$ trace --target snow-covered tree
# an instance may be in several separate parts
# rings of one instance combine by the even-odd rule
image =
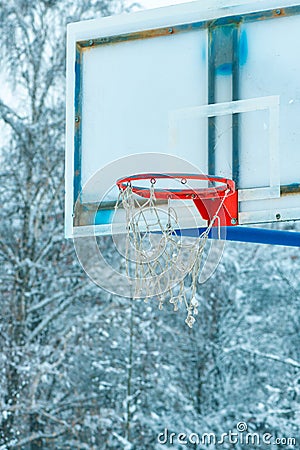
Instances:
[[[1,272],[1,317],[0,321],[1,349],[1,440],[4,448],[36,449],[46,445],[49,440],[55,440],[64,435],[75,438],[79,434],[75,425],[81,426],[86,408],[83,389],[76,394],[70,389],[72,361],[76,359],[73,344],[79,340],[83,324],[74,321],[93,294],[92,286],[79,268],[72,245],[66,242],[63,235],[63,222],[65,74],[65,35],[67,22],[114,13],[122,9],[121,1],[101,0],[87,0],[79,3],[59,0],[31,2],[26,0],[1,2],[1,73],[2,87],[0,101],[1,137],[1,233],[0,250]],[[81,352],[83,344],[78,343],[75,352]],[[60,405],[62,401],[66,405],[63,410]]]

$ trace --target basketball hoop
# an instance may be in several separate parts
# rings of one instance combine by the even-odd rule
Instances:
[[[235,184],[232,180],[224,178],[199,174],[159,173],[147,173],[130,176],[120,179],[116,183],[119,189],[119,197],[115,209],[123,207],[126,214],[126,244],[125,255],[127,275],[130,279],[130,267],[133,262],[135,284],[133,298],[144,298],[146,302],[151,298],[157,298],[159,305],[159,309],[163,309],[164,302],[168,300],[177,312],[180,303],[184,303],[187,311],[186,323],[191,329],[197,316],[199,303],[196,298],[196,290],[203,253],[211,228],[217,226],[220,239],[220,226],[237,225],[237,193],[235,189]],[[178,231],[179,226],[175,206],[171,204],[173,200],[192,200],[201,216],[207,223],[207,228],[189,245],[184,244]],[[156,183],[161,180],[176,181],[180,188],[157,188]],[[188,180],[195,180],[208,186],[194,189],[188,185]],[[190,278],[190,285],[186,288],[185,279],[188,274]],[[144,183],[149,181],[149,186],[140,186]]]

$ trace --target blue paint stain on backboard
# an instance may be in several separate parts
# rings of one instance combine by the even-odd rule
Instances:
[[[232,71],[233,64],[230,62],[228,63],[224,63],[220,65],[216,68],[216,73],[219,75],[223,75],[223,76],[227,75],[231,75]]]
[[[248,54],[248,46],[247,35],[244,29],[241,33],[239,45],[239,62],[240,66],[242,66],[247,62]]]
[[[112,218],[114,213],[114,209],[113,211],[108,209],[104,209],[102,210],[97,212],[95,216],[94,223],[96,225],[100,225],[111,224],[112,222]]]
[[[241,33],[239,41],[238,57],[239,59],[239,66],[243,66],[247,61],[248,55],[248,48],[247,35],[244,29]],[[223,62],[220,64],[216,66],[216,74],[222,76],[227,76],[232,74],[233,69],[232,54],[228,54],[228,60]]]

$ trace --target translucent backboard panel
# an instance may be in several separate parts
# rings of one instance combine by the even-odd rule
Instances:
[[[165,153],[168,149],[168,112],[184,106],[194,106],[205,103],[207,98],[206,65],[205,49],[207,48],[205,31],[201,30],[182,34],[119,43],[112,46],[98,46],[83,54],[82,119],[82,147],[91,150],[82,153],[82,184],[84,185],[95,172],[95,168],[99,168],[126,155],[153,152]],[[88,197],[89,201],[97,201],[100,191],[96,192],[84,192],[83,202]],[[191,162],[197,163],[197,155],[191,155]],[[177,156],[186,158],[186,152],[182,151]],[[155,171],[155,168],[148,167],[147,171]],[[199,58],[199,48],[202,53]],[[156,170],[161,170],[158,166]]]
[[[197,2],[73,24],[68,26],[67,66],[66,189],[66,236],[85,235],[93,228],[96,234],[110,234],[118,192],[115,185],[116,179],[137,173],[152,172],[190,172],[204,173],[233,179],[238,190],[239,209],[238,223],[242,225],[285,220],[298,220],[300,215],[300,133],[298,124],[300,116],[300,61],[296,56],[300,33],[300,6],[289,0],[230,1],[212,0]],[[177,205],[183,228],[195,227],[195,217],[187,218],[186,208],[190,211],[194,204]],[[125,225],[121,214],[118,219],[119,233]],[[203,225],[203,219],[196,216],[197,225]]]
[[[268,200],[257,202],[243,202],[240,206],[241,215],[248,221],[253,211],[253,221],[257,220],[267,210],[274,211],[276,217],[287,215],[294,209],[298,209],[300,202],[299,194],[289,195],[284,190],[288,191],[288,186],[299,183],[300,163],[299,145],[300,141],[300,129],[299,125],[300,111],[300,85],[298,79],[300,68],[300,62],[296,56],[298,44],[300,37],[300,15],[282,17],[278,20],[257,21],[244,24],[242,29],[247,41],[247,59],[240,69],[240,95],[244,97],[276,94],[280,96],[280,103],[278,125],[280,184],[283,188],[281,198],[274,200]],[[260,127],[243,127],[242,131],[244,148],[250,151],[254,135],[260,136],[261,132]],[[258,159],[259,165],[265,166],[264,155],[259,155]],[[245,172],[249,166],[245,160]],[[265,120],[261,124],[265,127]]]

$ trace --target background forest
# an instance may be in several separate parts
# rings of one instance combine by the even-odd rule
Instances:
[[[163,448],[197,448],[193,445],[164,446],[157,443],[157,437],[165,428],[174,433],[208,432],[224,433],[243,420],[252,432],[267,432],[280,437],[294,436],[300,444],[300,317],[299,248],[291,248],[227,243],[223,259],[215,275],[198,289],[200,308],[197,322],[191,330],[184,323],[185,315],[168,310],[158,311],[157,306],[112,296],[93,285],[82,270],[77,260],[72,242],[65,240],[63,226],[65,94],[65,35],[67,22],[121,12],[127,10],[120,0],[82,0],[78,2],[67,0],[8,0],[0,3],[1,53],[1,83],[0,106],[1,135],[0,174],[1,179],[0,264],[0,450],[105,449],[148,450]],[[227,444],[219,447],[240,449],[271,448],[266,445]],[[276,448],[300,448],[285,445]],[[212,444],[203,448],[217,448]]]

